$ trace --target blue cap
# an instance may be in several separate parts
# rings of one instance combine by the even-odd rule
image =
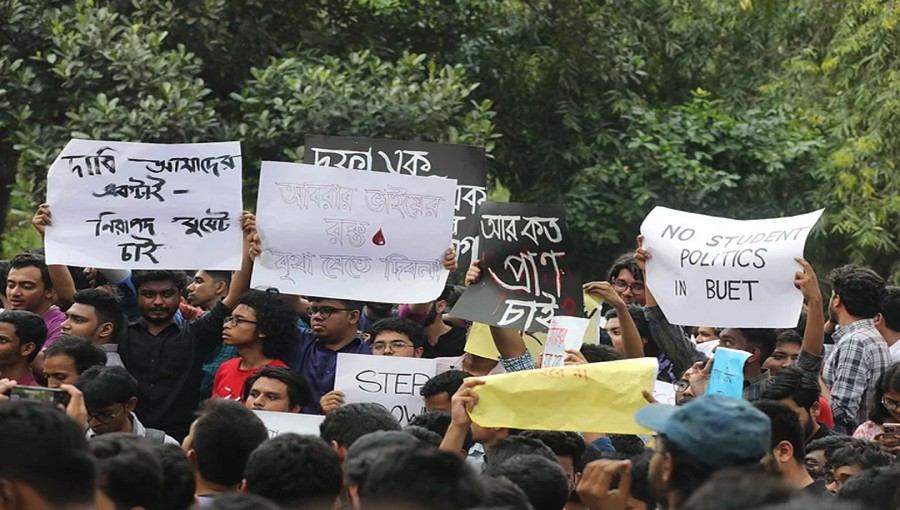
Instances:
[[[674,406],[662,404],[651,404],[639,410],[634,418],[640,424],[665,435],[667,440],[674,443],[703,463],[716,468],[726,467],[752,459],[759,459],[769,452],[771,437],[771,422],[768,416],[747,401],[716,394],[707,394],[693,400],[682,406]]]

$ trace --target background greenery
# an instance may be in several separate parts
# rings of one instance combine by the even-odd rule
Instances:
[[[896,169],[900,148],[900,7],[893,1],[861,0],[341,0],[280,1],[276,0],[110,0],[106,1],[0,0],[0,215],[4,258],[37,243],[27,221],[43,196],[46,169],[71,136],[161,143],[241,139],[245,155],[246,204],[254,204],[256,176],[261,159],[301,160],[305,133],[417,139],[479,145],[489,151],[491,188],[514,201],[565,202],[588,277],[599,277],[613,257],[632,246],[640,221],[655,204],[738,219],[793,214],[826,207],[826,214],[810,243],[810,255],[822,268],[849,261],[869,264],[884,274],[900,274],[900,172]]]

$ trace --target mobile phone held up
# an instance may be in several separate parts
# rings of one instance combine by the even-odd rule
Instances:
[[[886,435],[895,435],[900,436],[900,423],[884,423],[882,426],[883,433]]]
[[[64,407],[68,404],[70,396],[67,392],[61,389],[32,386],[15,386],[8,391],[10,400],[16,400],[20,399],[46,402],[59,404]]]

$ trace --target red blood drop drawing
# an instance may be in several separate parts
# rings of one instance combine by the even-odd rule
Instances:
[[[373,237],[372,240],[373,244],[378,245],[376,246],[381,246],[385,245],[385,238],[381,228],[379,229]]]

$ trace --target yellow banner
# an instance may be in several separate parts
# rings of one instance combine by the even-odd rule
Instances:
[[[649,434],[649,430],[637,424],[634,419],[635,412],[648,404],[641,394],[642,390],[652,390],[657,370],[657,361],[654,357],[509,373],[485,377],[486,384],[475,387],[480,401],[471,414],[471,419],[481,427],[633,434]]]

